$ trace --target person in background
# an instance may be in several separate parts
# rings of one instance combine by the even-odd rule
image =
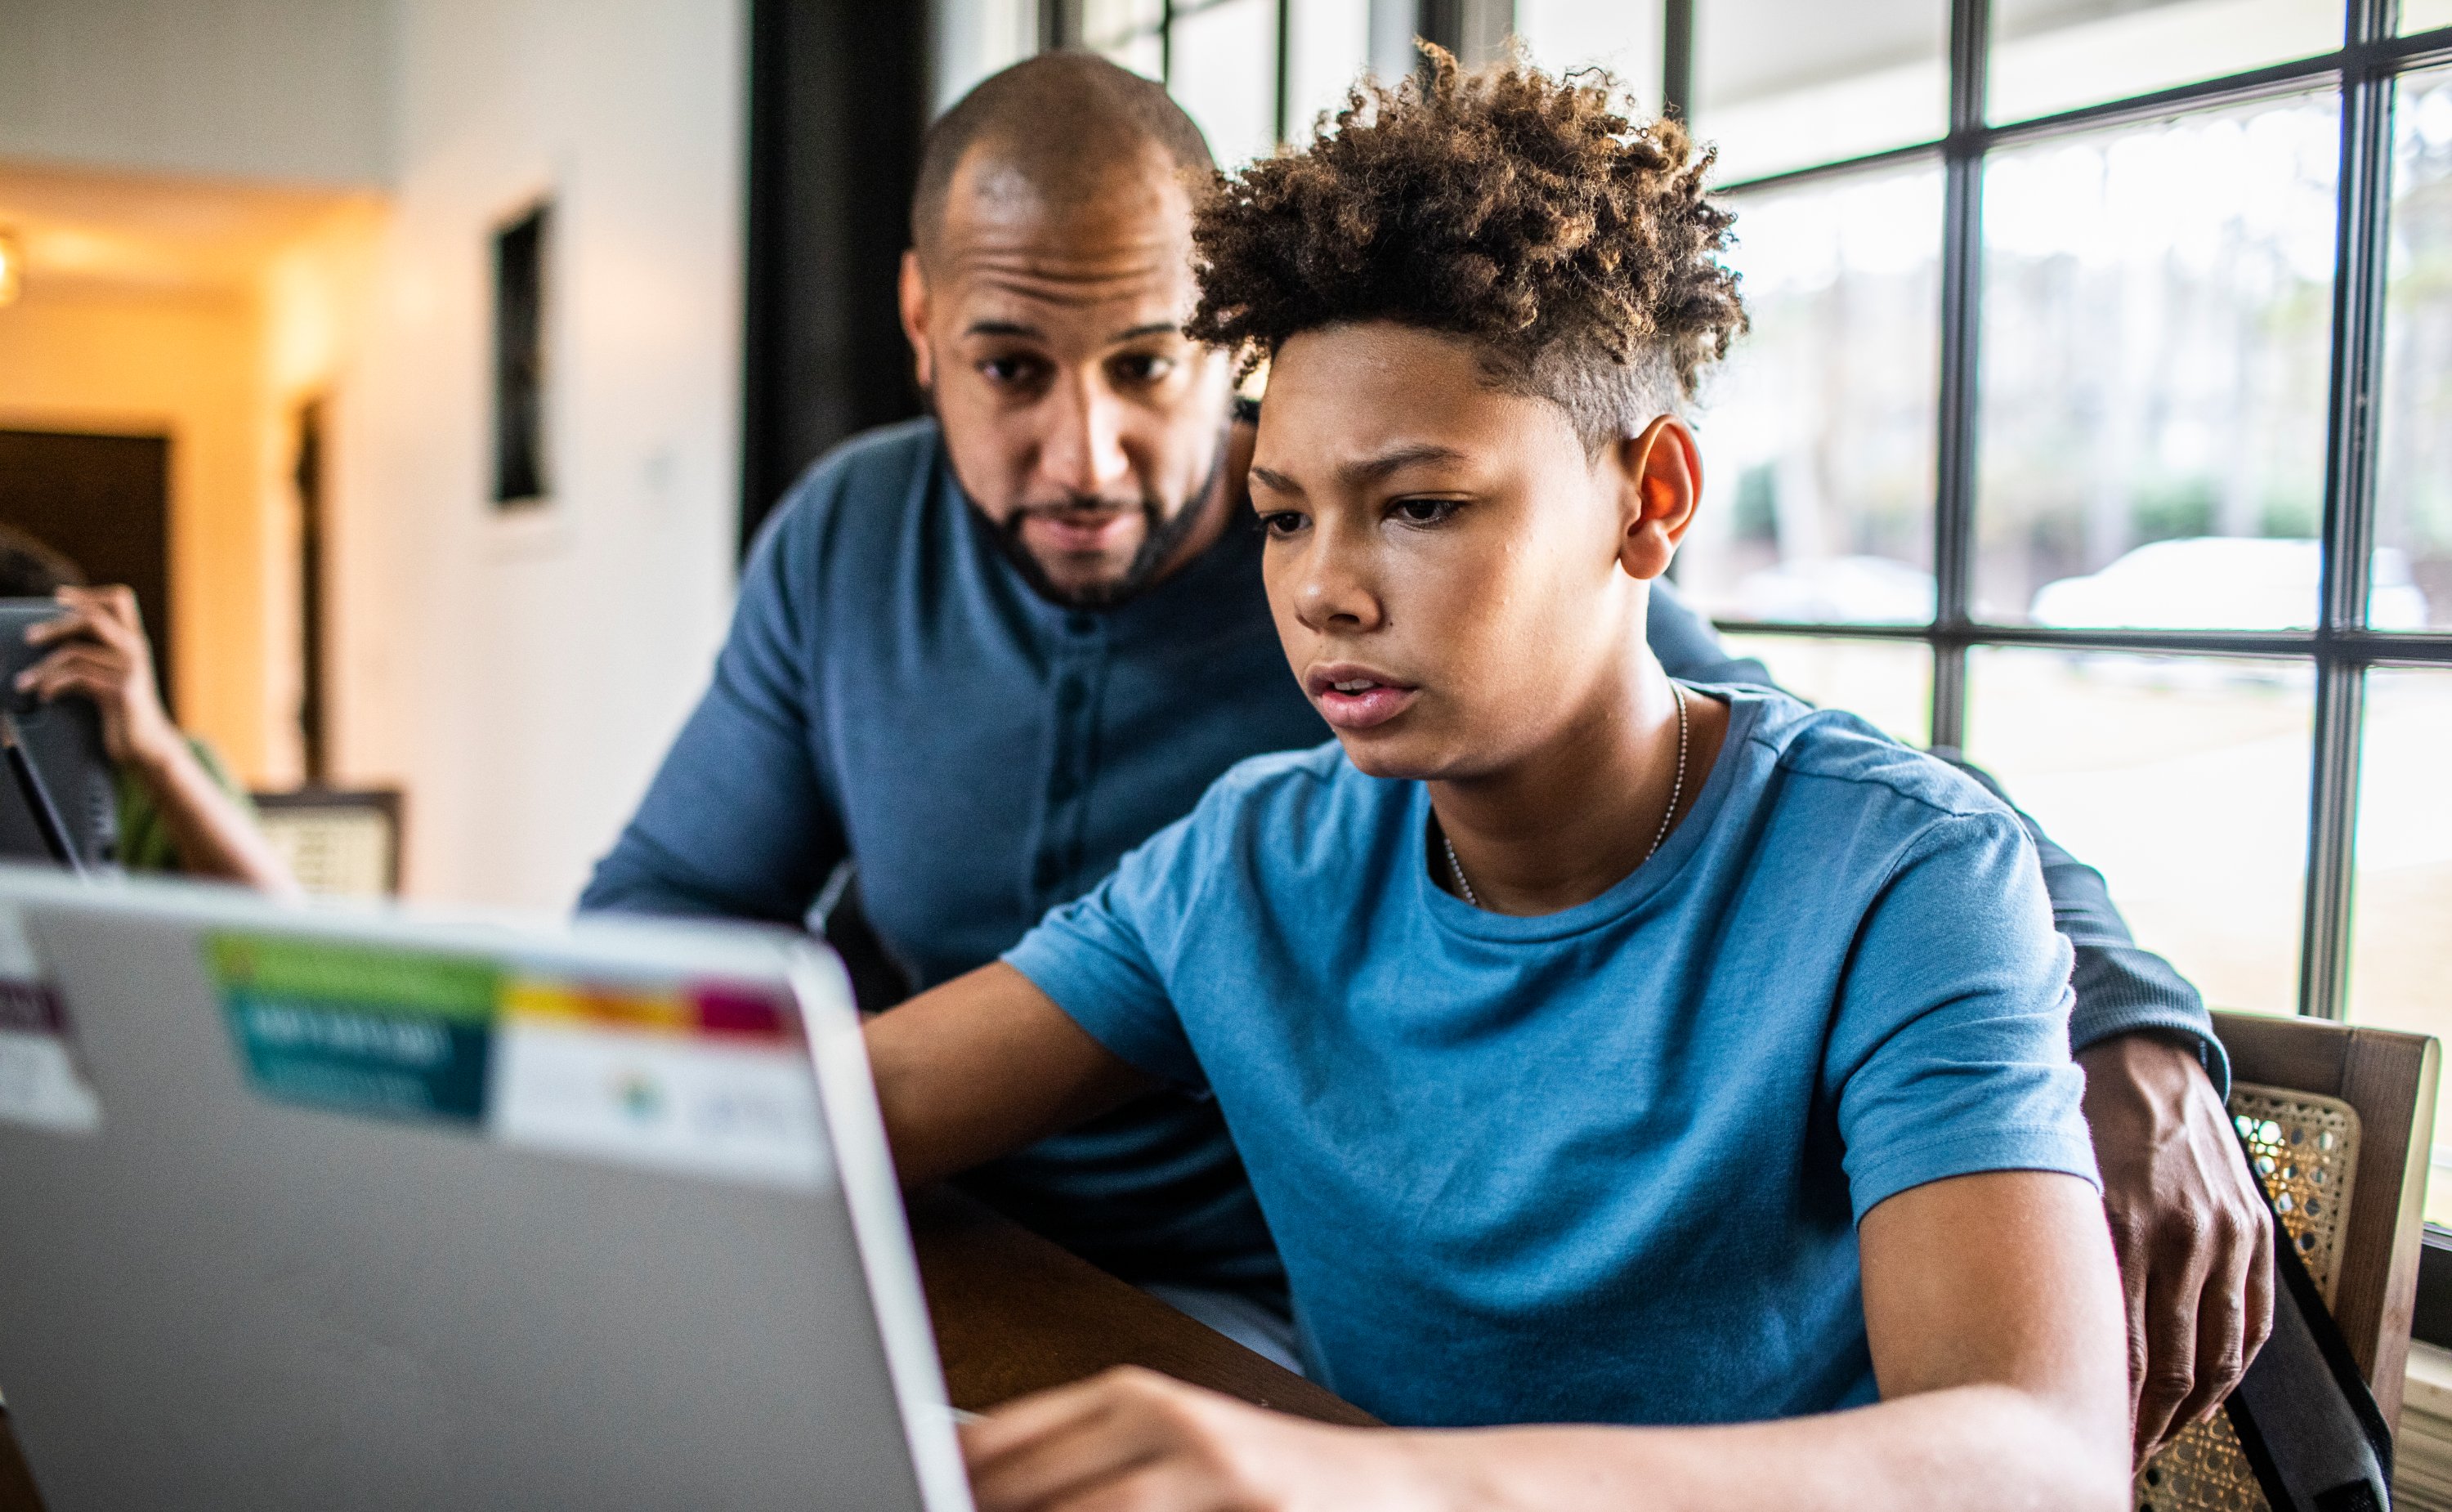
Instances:
[[[253,821],[250,805],[207,745],[177,729],[160,699],[152,654],[133,592],[125,585],[88,585],[77,564],[30,537],[0,526],[0,598],[54,598],[64,613],[27,631],[27,639],[49,653],[18,676],[13,692],[47,701],[69,696],[88,697],[99,712],[106,748],[118,772],[119,860],[130,872],[170,873],[234,882],[280,896],[295,895],[299,890],[286,864]]]

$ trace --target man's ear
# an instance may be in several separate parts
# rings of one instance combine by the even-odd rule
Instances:
[[[901,324],[914,355],[916,380],[923,392],[933,387],[932,353],[927,336],[929,292],[917,248],[907,248],[902,256],[899,279],[898,301]]]
[[[1675,417],[1663,415],[1651,422],[1640,435],[1620,440],[1607,463],[1617,474],[1620,508],[1619,561],[1624,570],[1638,579],[1656,579],[1665,573],[1692,519],[1702,485],[1701,460],[1692,433]]]

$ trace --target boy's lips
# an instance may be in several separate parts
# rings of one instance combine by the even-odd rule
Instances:
[[[1395,717],[1418,698],[1419,687],[1403,683],[1376,670],[1352,663],[1330,663],[1313,667],[1304,675],[1304,687],[1330,724],[1338,730],[1361,730],[1374,727]]]

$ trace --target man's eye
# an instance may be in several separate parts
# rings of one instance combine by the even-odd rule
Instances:
[[[1037,359],[1025,356],[1000,356],[985,359],[979,363],[979,370],[993,383],[1001,385],[1018,385],[1030,382],[1039,375],[1041,365]]]
[[[1420,498],[1397,500],[1390,507],[1389,516],[1405,523],[1414,525],[1433,525],[1442,522],[1463,506],[1463,500]]]
[[[1290,537],[1299,532],[1308,521],[1300,513],[1290,511],[1266,512],[1259,517],[1261,528],[1267,536],[1279,538]]]

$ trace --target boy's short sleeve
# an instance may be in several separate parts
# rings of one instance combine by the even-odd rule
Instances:
[[[1058,907],[1000,958],[1020,972],[1110,1051],[1145,1071],[1188,1086],[1203,1086],[1203,1075],[1165,986],[1167,965],[1175,956],[1178,923],[1190,917],[1198,869],[1193,856],[1199,848],[1195,827],[1213,810],[1206,804],[1126,854],[1109,878],[1079,899]]]
[[[1995,1169],[2060,1170],[2100,1185],[2081,1105],[2084,1079],[2067,1051],[2070,949],[2056,932],[2036,862],[2022,829],[2007,812],[1940,816],[1911,841],[1866,916],[1847,969],[1824,1071],[1834,1098],[1856,1219],[1891,1195],[1928,1182]]]

